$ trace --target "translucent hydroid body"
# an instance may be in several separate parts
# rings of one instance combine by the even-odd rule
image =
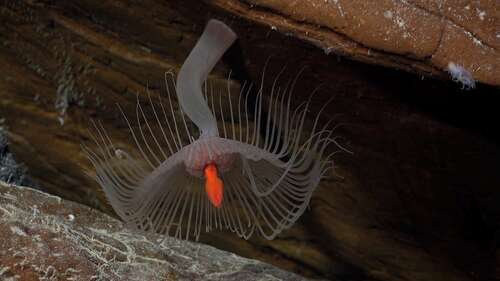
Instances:
[[[216,100],[204,84],[208,74],[226,50],[236,38],[235,34],[221,22],[210,20],[202,36],[181,69],[175,83],[170,75],[165,76],[176,85],[177,97],[182,110],[180,117],[176,113],[169,93],[167,103],[149,98],[153,115],[151,119],[147,118],[141,105],[137,104],[135,117],[139,126],[134,128],[124,113],[137,148],[138,157],[119,149],[112,143],[101,124],[96,124],[93,137],[98,149],[83,148],[96,170],[96,177],[117,214],[126,222],[137,229],[185,238],[193,237],[197,239],[202,231],[227,228],[247,240],[255,231],[271,240],[284,229],[289,228],[305,210],[315,189],[327,170],[333,167],[332,156],[342,148],[336,143],[330,122],[323,126],[319,127],[319,117],[324,108],[317,112],[306,135],[304,128],[310,100],[295,108],[291,107],[291,97],[296,80],[283,89],[274,85],[269,91],[268,103],[264,102],[264,88],[260,86],[253,110],[248,110],[250,86],[243,85],[236,103],[231,102],[231,93],[228,94],[229,110],[223,108],[221,96]],[[190,120],[199,128],[199,136],[196,140],[188,127]],[[217,119],[223,123],[219,131]],[[332,144],[337,150],[332,152]],[[265,132],[262,137],[258,132]]]

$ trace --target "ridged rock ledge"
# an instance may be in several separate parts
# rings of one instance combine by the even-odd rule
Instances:
[[[216,0],[208,2],[237,15],[268,26],[282,33],[302,39],[324,50],[326,54],[333,53],[366,63],[377,64],[435,77],[449,77],[447,69],[450,62],[463,66],[477,80],[483,83],[500,86],[500,36],[499,29],[500,9],[498,0],[466,1],[453,0],[441,1],[424,1],[420,0],[402,1],[383,0],[379,1],[351,0],[317,0],[299,1],[277,0]]]
[[[297,281],[306,279],[258,261],[248,259],[201,244],[168,238],[159,243],[161,237],[145,236],[128,231],[119,221],[91,208],[47,194],[31,188],[11,185],[0,182],[0,280],[124,280],[160,280],[164,281],[183,280],[277,280]]]

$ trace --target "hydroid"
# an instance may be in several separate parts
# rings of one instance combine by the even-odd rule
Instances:
[[[217,229],[228,229],[246,239],[256,232],[268,239],[272,239],[283,230],[290,227],[304,212],[314,191],[327,171],[333,167],[333,156],[344,149],[337,143],[331,121],[320,127],[319,119],[326,107],[326,103],[309,123],[308,114],[311,98],[296,107],[292,106],[293,91],[298,76],[284,87],[277,87],[277,78],[270,89],[264,89],[262,80],[258,89],[254,109],[249,109],[249,94],[254,86],[244,84],[239,93],[231,93],[228,86],[228,112],[224,109],[222,95],[214,96],[214,91],[205,81],[209,73],[223,54],[237,37],[232,30],[219,21],[211,20],[181,69],[175,82],[172,73],[166,73],[166,81],[175,86],[180,107],[177,111],[172,95],[167,89],[166,101],[160,98],[155,100],[148,95],[153,118],[148,118],[141,103],[137,102],[135,116],[131,118],[123,113],[136,147],[136,155],[115,147],[101,123],[94,123],[94,132],[92,136],[96,149],[91,149],[84,144],[83,148],[96,170],[96,178],[117,214],[131,226],[143,231],[160,233],[187,239],[191,237],[198,239],[201,233]],[[197,128],[198,133],[192,131],[193,123]],[[305,123],[310,124],[306,134]],[[138,125],[132,126],[132,118]]]

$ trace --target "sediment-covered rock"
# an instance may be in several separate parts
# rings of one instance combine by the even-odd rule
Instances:
[[[500,86],[500,4],[497,0],[469,1],[450,0],[446,1],[409,1],[321,0],[296,1],[282,0],[216,0],[214,4],[233,13],[244,16],[254,21],[265,24],[274,29],[303,39],[323,49],[327,53],[334,53],[365,62],[393,67],[423,74],[446,76],[449,64],[454,63],[460,65],[478,81],[496,86]]]
[[[206,245],[157,236],[144,236],[126,229],[121,222],[93,209],[26,187],[10,185],[0,182],[0,280],[114,280],[118,281],[137,280],[160,281],[193,280],[220,280],[249,281],[266,280],[301,281],[306,279],[258,261],[240,257],[234,254],[222,251]]]

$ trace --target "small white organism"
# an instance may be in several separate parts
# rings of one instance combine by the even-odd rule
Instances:
[[[463,67],[453,62],[449,62],[447,70],[449,72],[453,79],[453,81],[459,82],[462,84],[462,88],[467,90],[475,88],[475,81],[472,76],[470,72],[468,71]]]

